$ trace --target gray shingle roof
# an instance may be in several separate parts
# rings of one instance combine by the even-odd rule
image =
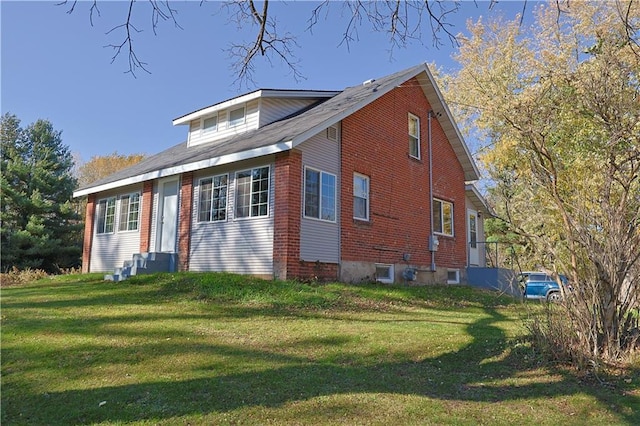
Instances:
[[[388,92],[402,83],[424,72],[428,80],[432,80],[424,63],[373,81],[369,83],[347,88],[335,96],[297,114],[254,130],[211,143],[188,147],[184,142],[145,159],[141,162],[77,190],[74,196],[80,196],[110,188],[155,178],[230,162],[235,158],[250,158],[292,148],[305,140],[339,121]],[[433,108],[439,103],[445,108],[455,132],[448,135],[449,139],[460,139],[452,143],[462,144],[463,151],[457,150],[459,159],[461,152],[466,152],[467,158],[460,158],[469,180],[473,180],[476,169],[460,136],[437,90],[433,88],[439,99],[429,99],[429,93],[425,92]],[[471,172],[465,162],[470,162]]]

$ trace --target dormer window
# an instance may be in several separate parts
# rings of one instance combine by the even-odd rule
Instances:
[[[229,113],[229,117],[228,121],[229,127],[232,127],[244,124],[245,120],[245,108],[243,105],[242,107],[230,110]]]
[[[210,117],[204,119],[203,122],[202,128],[204,132],[215,131],[217,130],[218,120],[217,114],[216,116]]]

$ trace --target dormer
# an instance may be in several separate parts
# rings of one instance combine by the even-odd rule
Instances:
[[[285,90],[262,89],[212,105],[185,115],[174,120],[173,125],[188,125],[188,147],[216,141],[235,135],[248,132],[254,130],[302,111],[311,106],[324,101],[340,93],[336,91],[319,91]]]

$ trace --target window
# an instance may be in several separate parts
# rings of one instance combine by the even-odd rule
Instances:
[[[232,127],[237,126],[244,123],[245,119],[245,108],[244,106],[233,110],[230,110],[229,115],[229,127]]]
[[[242,171],[236,173],[236,185],[235,218],[242,218],[262,216],[268,216],[269,171],[269,166],[265,167]]]
[[[304,216],[323,220],[335,222],[336,218],[336,176],[331,174],[307,168],[306,167],[305,172],[304,214]]]
[[[385,264],[376,264],[376,273],[375,277],[378,282],[387,283],[394,283],[394,269],[393,265]]]
[[[353,186],[354,196],[354,219],[369,220],[369,177],[355,173],[354,176]]]
[[[132,193],[120,197],[120,213],[118,231],[133,231],[138,230],[138,223],[140,207],[140,193]]]
[[[447,272],[447,283],[450,284],[459,284],[460,282],[459,274],[459,270],[457,269],[449,269]]]
[[[469,216],[469,243],[471,248],[477,248],[477,223],[476,216],[474,213],[470,213]]]
[[[97,230],[95,231],[99,234],[111,233],[114,232],[115,217],[116,199],[115,197],[109,197],[109,198],[100,200],[98,201],[97,210],[97,217],[96,221],[97,225]]]
[[[227,195],[228,179],[228,175],[224,174],[200,180],[199,189],[198,222],[222,221],[226,220]]]
[[[453,236],[453,205],[452,203],[436,199],[433,200],[434,216],[434,232],[450,236]]]
[[[420,129],[419,118],[409,113],[408,120],[408,125],[409,147],[409,156],[420,159]]]
[[[203,125],[202,127],[204,132],[215,131],[217,130],[218,119],[217,115],[212,117],[206,118],[203,121]]]

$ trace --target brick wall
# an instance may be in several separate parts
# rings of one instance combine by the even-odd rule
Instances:
[[[87,200],[84,231],[82,262],[82,272],[86,273],[90,272],[90,262],[95,216],[96,194],[89,194]]]
[[[193,172],[187,172],[182,175],[180,193],[180,205],[178,231],[178,269],[181,271],[187,271],[189,267],[190,243],[191,237],[192,213],[193,203]]]
[[[153,207],[153,181],[146,181],[143,183],[142,200],[142,206],[140,228],[140,253],[149,252],[151,232],[151,222]]]
[[[417,80],[412,79],[343,120],[342,125],[342,160],[341,215],[342,227],[341,250],[343,260],[388,263],[402,262],[403,252],[411,255],[411,264],[426,267],[430,266],[431,258],[428,250],[429,222],[428,118],[429,104]],[[434,196],[454,203],[454,237],[440,237],[440,248],[436,255],[436,266],[463,268],[466,262],[466,243],[464,173],[436,118],[432,122]],[[352,181],[354,171],[370,177],[370,221],[366,222],[353,219],[353,186]],[[420,159],[410,158],[409,153],[408,126],[408,112],[420,117]]]
[[[279,279],[299,277],[300,241],[300,229],[302,186],[302,155],[300,151],[292,150],[276,154],[275,169],[275,197],[273,257],[274,263],[274,276]]]

